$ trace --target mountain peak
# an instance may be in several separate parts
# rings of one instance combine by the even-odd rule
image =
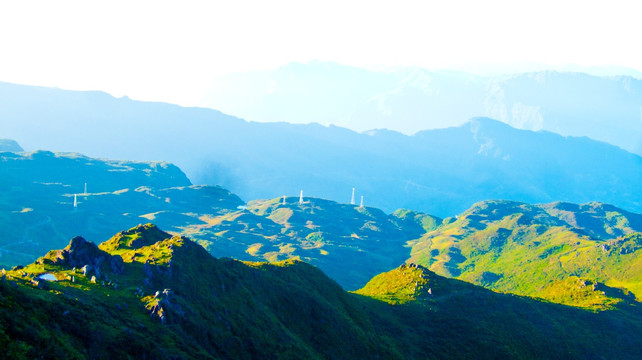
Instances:
[[[486,117],[472,117],[462,126],[466,126],[470,128],[472,132],[476,132],[480,130],[496,130],[494,131],[503,130],[517,130],[510,125],[506,123],[492,118]]]
[[[114,236],[109,240],[99,245],[102,250],[109,252],[121,250],[126,250],[137,249],[154,244],[158,242],[172,237],[173,236],[161,230],[154,224],[149,223],[144,225],[141,224],[126,231],[122,231]]]
[[[361,289],[356,291],[355,293],[376,298],[394,304],[401,304],[412,301],[435,300],[447,295],[460,291],[470,285],[457,280],[447,279],[437,274],[425,267],[412,263],[408,263],[400,266],[388,272],[377,275]]]
[[[10,139],[0,139],[0,152],[22,152],[24,151],[22,147],[15,141]]]

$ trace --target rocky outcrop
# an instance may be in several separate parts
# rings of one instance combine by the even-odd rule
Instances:
[[[173,291],[170,289],[165,289],[162,291],[157,291],[154,296],[154,299],[150,303],[150,317],[159,319],[162,324],[166,324],[170,319],[178,319],[182,317],[184,313],[179,305],[175,301],[175,297]]]
[[[112,255],[99,249],[93,242],[90,242],[79,236],[72,238],[68,246],[63,249],[51,252],[45,256],[44,261],[49,261],[55,264],[63,264],[69,267],[80,268],[84,275],[88,275],[90,272],[94,272],[99,279],[103,271],[110,271],[115,274],[122,274],[125,270],[123,259],[118,255]]]

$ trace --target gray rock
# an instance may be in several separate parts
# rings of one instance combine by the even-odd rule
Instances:
[[[90,265],[86,264],[87,265],[82,266],[81,271],[83,275],[87,276],[89,274],[92,269]]]
[[[89,271],[93,271],[99,279],[103,271],[108,270],[117,274],[122,274],[125,269],[124,263],[121,257],[117,255],[113,256],[99,249],[97,245],[84,239],[78,235],[72,239],[65,249],[60,250],[52,256],[54,263],[63,263],[73,268],[82,267],[84,275],[87,275]],[[105,263],[108,267],[104,267]]]
[[[150,318],[158,318],[162,324],[166,324],[169,320],[168,316],[174,319],[178,319],[184,316],[184,313],[179,305],[173,301],[174,297],[174,292],[170,289],[165,289],[162,291],[156,291],[155,296],[155,302],[150,311]]]

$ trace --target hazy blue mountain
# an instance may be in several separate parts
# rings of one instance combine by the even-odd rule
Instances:
[[[22,152],[23,150],[17,142],[13,140],[7,139],[0,139],[0,152]]]
[[[410,134],[421,130],[458,125],[470,117],[484,114],[478,89],[484,86],[483,78],[465,73],[453,71],[431,72],[418,68],[406,68],[390,72],[377,72],[326,62],[313,62],[309,64],[292,63],[271,71],[259,71],[229,74],[216,78],[201,102],[203,106],[214,108],[252,121],[333,124],[358,131],[385,128]],[[474,108],[458,105],[472,97],[479,98]]]
[[[610,145],[585,138],[565,137],[551,133],[517,130],[503,123],[484,118],[476,118],[458,127],[425,131],[409,136],[394,131],[380,130],[360,133],[334,126],[249,122],[208,109],[179,107],[174,105],[133,101],[127,98],[117,99],[100,92],[79,92],[6,84],[0,84],[0,134],[18,141],[27,150],[42,148],[54,151],[75,151],[95,157],[143,161],[164,160],[178,165],[195,184],[220,185],[247,200],[295,196],[303,189],[305,195],[345,202],[350,200],[352,188],[356,188],[356,202],[363,194],[366,205],[380,208],[389,213],[399,208],[409,208],[444,217],[459,213],[475,202],[488,199],[508,199],[533,203],[564,201],[579,203],[598,201],[613,204],[631,211],[642,212],[642,194],[637,190],[642,179],[642,158]]]
[[[72,153],[51,153],[44,150],[30,153],[0,153],[0,248],[0,264],[10,266],[31,262],[44,250],[65,244],[69,238],[81,234],[97,241],[103,241],[113,234],[114,230],[147,222],[151,219],[166,226],[168,230],[179,231],[181,227],[200,222],[198,213],[219,214],[228,210],[234,210],[243,203],[238,197],[219,187],[193,186],[177,166],[162,162],[149,163],[125,161],[99,160]]]
[[[244,203],[235,195],[220,187],[191,185],[183,173],[172,164],[104,160],[89,158],[78,154],[38,151],[31,153],[0,153],[0,249],[0,265],[9,267],[34,261],[46,249],[65,245],[69,238],[81,234],[97,242],[105,241],[118,229],[152,221],[177,234],[190,236],[214,255],[253,261],[300,259],[319,267],[347,289],[356,289],[362,286],[373,276],[396,266],[409,258],[409,248],[405,247],[407,241],[421,236],[425,231],[441,223],[441,219],[406,210],[389,216],[376,208],[342,204],[326,200],[307,197],[302,205],[294,196],[284,204],[281,198]],[[83,188],[87,182],[87,194]]]
[[[638,248],[637,238],[618,246],[621,238],[642,230],[642,216],[602,203],[578,205],[559,202],[543,205],[535,205],[497,200],[481,202],[457,218],[443,219],[415,211],[401,210],[389,214],[370,206],[363,207],[306,196],[301,204],[299,197],[276,198],[243,202],[239,197],[220,187],[192,185],[179,168],[168,163],[102,160],[71,153],[36,152],[29,153],[0,152],[0,249],[0,267],[29,263],[51,247],[64,246],[70,238],[80,234],[97,242],[105,241],[116,229],[148,222],[155,222],[174,234],[188,236],[203,246],[214,256],[253,261],[303,260],[321,269],[347,290],[359,289],[375,274],[387,271],[410,258],[446,275],[457,276],[456,272],[446,272],[441,265],[464,261],[452,253],[460,248],[448,243],[449,252],[439,242],[444,239],[459,239],[462,245],[460,252],[472,261],[480,262],[467,247],[485,246],[475,240],[484,235],[477,223],[483,218],[502,223],[503,230],[496,230],[500,237],[511,228],[516,239],[527,240],[529,219],[546,219],[530,238],[538,250],[545,250],[561,241],[580,248],[580,253],[601,256],[603,242],[613,248],[611,270],[628,269],[624,277],[597,272],[607,264],[604,258],[590,278],[600,280],[637,281],[642,267],[630,265]],[[543,171],[522,147],[533,148],[520,133],[531,134],[488,119],[477,119],[461,128],[449,129],[441,134],[430,132],[418,135],[418,143],[426,141],[442,148],[433,154],[420,150],[430,158],[437,158],[440,150],[443,164],[433,161],[430,166],[443,166],[442,171],[454,163],[460,164],[461,172],[451,171],[450,185],[441,180],[438,187],[458,186],[450,189],[450,194],[438,193],[445,208],[448,197],[461,202],[478,192],[509,191],[494,186],[512,187],[507,168],[513,171],[516,178]],[[534,177],[526,178],[535,188],[555,190],[561,185],[578,188],[582,183],[565,176],[557,180]],[[477,138],[481,159],[465,159],[461,152],[452,159],[448,154],[455,154],[453,143],[465,143],[467,136]],[[590,168],[588,163],[571,164],[577,157],[558,156],[561,165],[568,171],[596,179],[601,177],[580,168]],[[572,141],[550,133],[537,133],[552,152],[560,152],[555,143]],[[595,161],[601,153],[609,157],[609,149],[621,150],[602,143],[603,148],[583,147],[588,158]],[[485,271],[499,273],[497,269],[483,268],[483,262],[469,271],[467,281],[477,281]],[[514,266],[521,257],[510,252],[505,248],[510,260],[504,270],[507,275],[516,269],[526,269],[525,265]],[[625,195],[635,198],[635,183],[612,185]],[[466,169],[467,162],[495,171],[492,187],[485,183],[491,175],[476,169]],[[600,167],[601,172],[616,172],[615,167],[627,168],[628,164],[613,161],[613,168]],[[556,281],[576,273],[550,272]],[[517,140],[517,145],[504,141],[490,143],[491,139],[504,137]],[[510,163],[512,152],[519,154],[512,165],[498,165],[497,161]],[[642,288],[628,284],[625,288],[639,295]],[[594,261],[584,259],[580,264],[586,268],[593,268]],[[469,173],[481,181],[462,180]],[[539,296],[539,289],[521,294]],[[552,238],[548,235],[560,231],[565,235]],[[529,189],[516,189],[525,197]],[[470,235],[466,242],[457,233]],[[550,155],[540,151],[539,156],[550,159]],[[374,186],[385,187],[373,177]],[[514,282],[508,287],[500,290],[515,290]],[[517,223],[510,223],[512,217],[521,217]],[[518,165],[522,160],[526,165],[522,169]],[[576,262],[568,260],[565,267]],[[496,179],[507,177],[503,183]],[[418,162],[408,155],[407,160]],[[403,192],[391,193],[406,196]]]
[[[255,121],[284,121],[294,123],[318,122],[324,124],[332,124],[360,131],[383,128],[410,134],[423,130],[460,125],[470,117],[485,116],[497,119],[518,128],[532,130],[547,130],[565,135],[586,136],[613,144],[642,155],[642,80],[629,76],[598,76],[575,72],[544,71],[497,76],[479,76],[457,71],[430,71],[418,68],[403,68],[395,71],[377,72],[330,63],[313,62],[309,64],[292,63],[272,71],[233,74],[216,78],[200,104]],[[592,69],[597,74],[633,74],[629,69]]]

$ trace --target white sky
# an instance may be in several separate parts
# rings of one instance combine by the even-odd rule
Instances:
[[[429,68],[465,68],[475,64],[525,64],[529,63],[595,65],[618,65],[642,70],[642,44],[638,38],[642,31],[639,8],[634,1],[551,0],[527,1],[508,0],[458,1],[313,1],[132,1],[10,1],[0,0],[0,81],[84,90],[104,90],[116,96],[126,95],[136,99],[167,101],[187,105],[196,103],[214,75],[230,72],[275,68],[291,61],[305,62],[316,59],[366,67],[414,65]]]

